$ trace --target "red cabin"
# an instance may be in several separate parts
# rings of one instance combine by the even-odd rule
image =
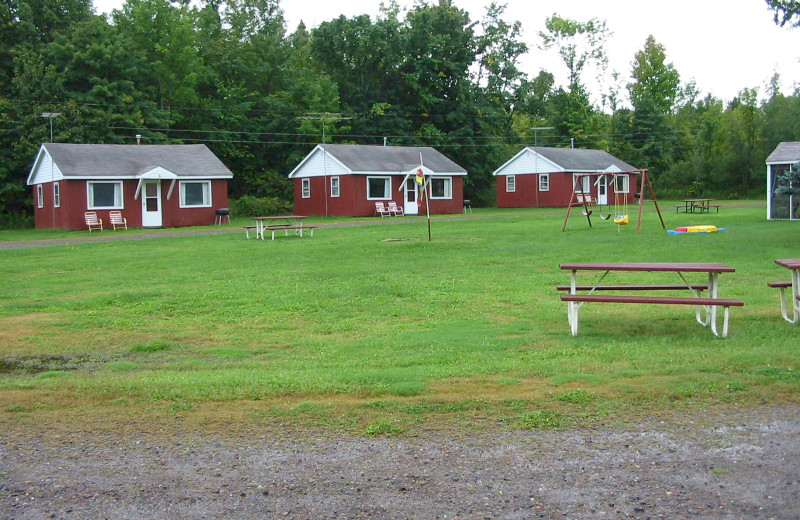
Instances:
[[[430,214],[460,213],[463,208],[463,181],[468,172],[432,147],[414,147],[320,144],[315,147],[288,176],[294,182],[294,210],[296,214],[332,216],[371,216],[375,214],[377,202],[387,203],[391,201],[402,207],[406,215],[425,214],[425,205],[420,205],[421,185],[414,180],[418,170],[422,170],[426,183]]]
[[[526,147],[495,171],[493,175],[497,177],[497,207],[569,207],[574,193],[589,195],[594,204],[607,205],[634,203],[637,187],[636,168],[602,150],[540,147]],[[586,174],[605,174],[609,175],[587,175]]]
[[[49,143],[41,146],[27,181],[34,189],[35,228],[87,229],[83,213],[93,210],[103,222],[108,222],[109,211],[120,211],[130,227],[152,228],[209,225],[215,222],[217,209],[227,208],[228,202],[227,184],[233,173],[204,145],[121,145]]]

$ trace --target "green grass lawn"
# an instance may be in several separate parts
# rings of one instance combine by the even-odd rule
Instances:
[[[790,278],[788,271],[773,264],[775,258],[800,257],[800,229],[797,222],[766,221],[764,206],[728,206],[706,216],[663,213],[668,228],[709,223],[727,229],[715,234],[667,235],[651,210],[644,214],[641,234],[635,234],[635,211],[631,208],[632,225],[621,227],[595,219],[591,230],[581,215],[574,215],[563,233],[563,210],[475,211],[474,218],[434,219],[429,243],[424,219],[371,220],[372,225],[317,228],[314,238],[280,238],[273,241],[245,240],[243,232],[0,250],[0,416],[5,423],[26,424],[91,421],[169,420],[177,416],[205,421],[224,416],[227,423],[257,428],[260,424],[311,425],[370,434],[393,434],[446,425],[529,428],[627,420],[638,415],[680,409],[797,401],[800,384],[800,329],[781,319],[777,291],[765,282]],[[568,261],[717,261],[734,266],[736,273],[722,275],[720,296],[743,299],[744,308],[732,308],[730,337],[721,340],[695,322],[693,307],[598,304],[583,306],[580,336],[570,336],[565,308],[553,286],[569,281],[557,264]],[[624,274],[625,282],[676,283],[674,274]],[[25,239],[85,236],[86,232],[28,232]],[[22,240],[19,234],[4,232],[0,240]]]

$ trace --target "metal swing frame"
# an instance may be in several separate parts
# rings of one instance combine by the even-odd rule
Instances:
[[[650,199],[646,202],[652,202],[656,210],[663,229],[666,230],[666,226],[663,219],[652,184],[648,175],[648,170],[634,170],[615,172],[603,172],[583,173],[575,174],[571,195],[562,229],[562,232],[566,230],[572,207],[582,205],[584,215],[590,228],[592,227],[591,214],[585,195],[582,190],[578,191],[579,186],[583,186],[582,180],[586,177],[590,178],[604,176],[610,176],[613,186],[617,175],[641,175],[640,190],[638,194],[638,204],[636,233],[640,235],[643,205],[645,201],[645,185],[649,190]],[[580,199],[581,204],[578,197],[579,192],[582,196]],[[602,220],[608,220],[601,217]]]

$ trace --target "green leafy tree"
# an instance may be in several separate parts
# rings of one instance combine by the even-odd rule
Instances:
[[[399,22],[393,15],[389,14],[373,23],[368,15],[362,15],[349,19],[343,16],[322,24],[313,31],[311,39],[311,53],[320,65],[340,87],[343,103],[357,112],[364,112],[376,103],[386,102],[395,104],[397,97],[398,68],[402,60],[400,52],[401,27]]]
[[[167,0],[127,0],[122,9],[113,12],[113,19],[120,32],[147,55],[151,76],[143,87],[148,89],[152,98],[156,99],[162,108],[187,106],[197,102],[197,83],[204,67],[197,48],[197,42],[194,27],[194,9],[184,5],[174,6]]]
[[[675,143],[672,119],[675,101],[680,88],[680,80],[678,72],[672,64],[667,62],[664,47],[649,35],[643,49],[635,54],[631,75],[633,81],[627,85],[633,107],[633,132],[631,136],[636,143],[637,154],[636,163],[638,167],[651,169],[654,182],[668,170],[672,160]]]
[[[674,119],[674,145],[671,163],[660,184],[663,189],[676,196],[699,195],[709,195],[708,190],[716,184],[716,179],[725,173],[721,164],[724,159],[723,145],[724,137],[722,122],[724,110],[724,103],[709,94],[700,100],[699,93],[694,84],[690,83],[683,88],[676,105]]]
[[[448,0],[441,0],[438,5],[419,4],[408,13],[401,43],[403,59],[399,69],[404,89],[402,93],[406,107],[413,107],[422,118],[419,126],[431,122],[440,128],[448,126],[448,114],[457,109],[468,85],[468,71],[477,58],[473,26],[466,12],[456,7]],[[436,116],[435,121],[430,120],[431,116]]]
[[[724,114],[723,123],[725,131],[726,173],[719,178],[728,193],[741,194],[753,191],[757,188],[763,189],[765,181],[763,174],[764,158],[768,155],[761,132],[763,124],[763,114],[758,105],[758,93],[756,89],[743,89]]]
[[[794,0],[766,0],[766,2],[769,7],[774,13],[774,17],[775,23],[782,27],[788,24],[791,26],[800,26],[800,1]]]
[[[555,14],[545,21],[546,30],[539,33],[542,43],[540,48],[544,50],[555,49],[568,69],[568,84],[566,89],[560,88],[551,94],[547,108],[547,118],[556,129],[557,133],[568,143],[577,141],[578,146],[589,147],[597,145],[597,136],[603,125],[603,118],[594,108],[581,78],[587,66],[592,65],[601,70],[606,70],[607,58],[604,46],[609,33],[604,21],[597,19],[581,22],[561,17]]]
[[[524,89],[527,79],[525,73],[521,70],[519,61],[521,56],[528,51],[527,45],[520,40],[521,25],[519,21],[509,23],[502,18],[506,7],[493,2],[487,8],[485,16],[480,23],[481,33],[477,38],[477,50],[478,68],[476,83],[484,89],[488,95],[501,98],[505,104],[511,106],[520,91]]]
[[[800,195],[800,162],[797,162],[784,172],[777,175],[775,179],[775,187],[773,191],[774,195],[781,196],[796,196]]]
[[[774,149],[780,142],[797,140],[800,136],[800,97],[796,91],[794,95],[788,96],[781,93],[780,86],[780,78],[776,73],[771,80],[767,99],[763,102],[762,107],[764,118],[762,133],[767,149]]]
[[[607,28],[605,21],[594,18],[586,22],[581,22],[561,17],[556,14],[546,19],[545,26],[546,30],[539,33],[542,43],[542,50],[556,49],[568,70],[568,90],[573,93],[577,93],[583,90],[581,76],[586,66],[592,63],[604,70],[607,64],[607,56],[605,50],[605,43],[610,33]]]

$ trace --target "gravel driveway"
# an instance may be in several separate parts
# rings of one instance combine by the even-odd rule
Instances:
[[[563,430],[481,432],[456,435],[430,431],[406,438],[372,438],[331,435],[310,436],[274,432],[211,438],[193,431],[157,435],[129,433],[80,434],[17,432],[0,436],[0,518],[65,519],[258,519],[281,518],[308,519],[435,519],[625,518],[800,519],[800,407],[793,405],[681,418],[615,427]]]

